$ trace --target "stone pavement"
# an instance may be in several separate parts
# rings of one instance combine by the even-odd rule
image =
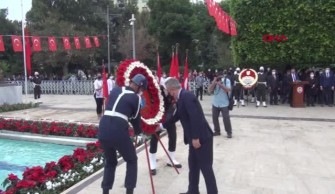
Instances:
[[[284,105],[255,108],[254,103],[246,107],[235,107],[231,114],[233,130],[233,139],[227,139],[224,134],[214,137],[214,162],[213,166],[216,175],[219,194],[335,194],[335,107],[294,108]],[[95,104],[93,96],[42,95],[43,104],[34,109],[4,113],[3,116],[43,119],[66,120],[93,123],[98,122],[95,112]],[[167,158],[160,146],[158,150],[158,162],[157,175],[153,179],[157,194],[176,194],[187,190],[188,178],[188,168],[187,163],[188,147],[183,144],[181,127],[178,123],[178,133],[176,157],[183,165],[179,175],[172,168],[165,166]],[[102,170],[63,193],[70,194],[92,194],[101,193],[100,185],[101,181]],[[134,193],[145,194],[152,193],[144,149],[138,153],[139,166],[137,187]],[[116,173],[116,177],[112,193],[114,194],[125,193],[123,186],[126,165],[120,160]],[[211,125],[211,96],[205,96],[201,102],[206,116]],[[201,193],[206,193],[204,181],[201,176],[199,187]],[[167,137],[163,137],[162,141],[167,145]],[[31,100],[31,95],[26,100]]]

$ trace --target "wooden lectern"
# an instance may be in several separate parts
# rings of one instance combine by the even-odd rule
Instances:
[[[300,81],[296,82],[293,82],[291,83],[292,87],[292,102],[291,106],[295,108],[302,107],[304,107],[304,85],[309,83],[306,81]]]

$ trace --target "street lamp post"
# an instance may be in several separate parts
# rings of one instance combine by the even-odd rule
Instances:
[[[27,98],[28,90],[27,92],[28,88],[27,83],[28,81],[27,76],[26,59],[26,54],[25,43],[26,45],[25,38],[24,25],[25,17],[23,9],[23,0],[21,0],[21,5],[22,19],[21,23],[22,33],[23,49],[23,58],[24,66],[24,70],[25,84],[24,82],[25,94],[26,98]]]
[[[133,53],[133,59],[137,58],[136,57],[135,38],[135,24],[136,18],[135,20],[134,14],[132,14],[132,18],[128,21],[130,21],[130,25],[132,26],[132,44],[133,50],[132,55]]]

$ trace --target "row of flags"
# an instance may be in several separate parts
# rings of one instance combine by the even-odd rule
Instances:
[[[170,68],[169,77],[171,77],[175,78],[179,80],[180,77],[179,68],[178,49],[176,49],[176,52],[172,51],[172,54]],[[189,89],[188,84],[188,52],[186,52],[186,56],[185,60],[184,69],[183,81],[182,86],[183,88],[188,90]],[[162,68],[161,66],[159,53],[157,51],[157,72],[158,82],[159,84],[162,77]]]
[[[91,39],[93,39],[94,46],[96,47],[100,47],[100,43],[99,38],[98,36],[94,36],[90,37],[91,36],[80,37],[74,36],[76,37],[69,37],[65,36],[60,38],[57,38],[53,36],[49,36],[51,37],[47,37],[47,42],[49,50],[53,52],[57,51],[58,49],[57,39],[61,39],[61,41],[63,45],[64,50],[71,50],[72,48],[71,42],[73,42],[74,48],[77,49],[81,49],[82,47],[81,42],[81,38],[84,42],[85,46],[85,48],[92,48],[93,46]],[[31,45],[32,48],[34,52],[37,52],[42,51],[42,46],[41,37],[39,36],[30,36],[26,32],[25,39],[26,45]],[[22,52],[23,50],[22,36],[12,35],[11,34],[12,45],[14,52]],[[3,35],[0,35],[0,52],[4,52],[5,50],[5,45],[3,41]]]
[[[229,16],[221,7],[215,0],[206,0],[206,5],[210,16],[214,17],[215,20],[217,25],[218,29],[227,34],[229,34],[232,36],[237,36],[236,21]]]

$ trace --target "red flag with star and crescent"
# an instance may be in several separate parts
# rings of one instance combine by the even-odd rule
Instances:
[[[55,52],[53,51],[57,51],[57,47],[55,37],[48,37],[49,50]]]
[[[100,46],[99,38],[96,36],[93,37],[93,38],[95,46],[97,47],[101,47]]]
[[[82,48],[81,47],[79,37],[74,37],[75,48],[78,49]]]
[[[71,45],[70,42],[69,37],[62,37],[63,41],[64,49],[66,50],[70,50],[71,49]]]
[[[12,35],[11,37],[12,39],[12,43],[14,52],[21,52],[23,51],[23,47],[22,43],[21,38],[20,36]]]
[[[3,38],[0,34],[0,52],[3,51],[5,51],[4,42],[3,43]]]
[[[91,48],[92,47],[90,39],[87,35],[84,39],[85,40],[85,44],[86,48]]]
[[[40,37],[36,36],[33,36],[32,38],[32,42],[33,50],[37,52],[41,51],[42,50],[41,45]]]

